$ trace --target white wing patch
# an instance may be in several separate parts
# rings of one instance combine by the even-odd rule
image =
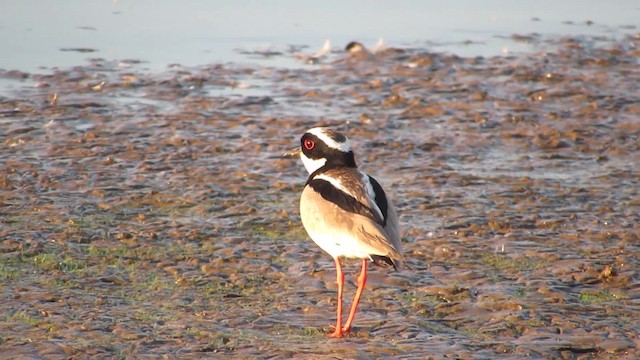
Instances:
[[[369,202],[371,209],[380,219],[385,220],[385,218],[383,214],[376,201],[376,195],[372,184],[370,180],[370,176],[360,171],[363,183],[365,187],[367,199]]]

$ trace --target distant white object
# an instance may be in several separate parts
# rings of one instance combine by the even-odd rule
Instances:
[[[380,37],[377,42],[374,46],[371,52],[375,54],[375,53],[383,51],[387,49],[387,45],[384,42],[383,38],[381,37]]]
[[[317,58],[320,58],[331,52],[331,43],[329,39],[326,39],[324,43],[322,48],[311,57]]]
[[[295,58],[303,61],[309,64],[315,64],[319,63],[321,59],[331,52],[331,43],[328,38],[324,43],[322,48],[312,55],[300,54],[294,54]]]

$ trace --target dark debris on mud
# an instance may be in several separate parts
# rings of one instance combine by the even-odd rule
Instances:
[[[40,75],[3,70],[0,77],[34,84],[0,98],[0,353],[9,358],[165,357],[172,358],[421,358],[633,358],[640,355],[640,281],[638,272],[640,229],[640,37],[629,35],[621,39],[582,37],[543,38],[535,35],[526,38],[543,49],[530,54],[466,58],[414,49],[381,52],[364,58],[339,55],[321,64],[297,69],[229,64],[187,68],[175,66],[165,73],[145,73],[136,61],[116,62],[94,59],[87,65]],[[401,215],[408,268],[398,273],[373,269],[352,336],[339,341],[324,336],[334,318],[335,291],[333,262],[307,239],[298,217],[297,200],[306,176],[300,163],[279,159],[308,127],[332,125],[351,136],[359,163],[387,187]],[[350,266],[349,277],[354,278],[358,266]]]

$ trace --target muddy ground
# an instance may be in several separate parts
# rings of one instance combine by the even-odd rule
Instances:
[[[547,37],[515,34],[512,40],[531,42],[537,50],[529,54],[465,58],[418,49],[391,49],[368,57],[331,53],[321,64],[284,68],[221,63],[187,69],[177,65],[162,73],[146,71],[142,62],[95,59],[82,66],[39,74],[2,71],[3,81],[22,81],[26,86],[0,97],[0,349],[3,358],[340,358],[491,359],[495,358],[630,359],[640,356],[640,76],[640,34],[616,39],[605,37]],[[359,163],[386,187],[400,213],[408,269],[397,272],[373,268],[351,337],[330,340],[325,336],[334,322],[336,289],[333,261],[310,241],[301,226],[296,204],[307,175],[300,161],[280,160],[279,155],[297,145],[300,134],[314,125],[330,125],[350,135]],[[359,261],[347,261],[347,298],[352,297]],[[289,57],[293,54],[274,53],[263,56]]]

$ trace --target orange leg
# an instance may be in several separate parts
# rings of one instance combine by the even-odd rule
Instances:
[[[363,259],[361,272],[358,278],[358,286],[351,308],[348,318],[342,330],[345,333],[349,332],[351,328],[360,299],[367,279],[367,259]]]
[[[338,295],[337,304],[337,319],[336,324],[335,331],[329,335],[329,337],[340,338],[344,336],[342,325],[342,304],[343,296],[344,276],[339,258],[334,258],[337,274]]]

